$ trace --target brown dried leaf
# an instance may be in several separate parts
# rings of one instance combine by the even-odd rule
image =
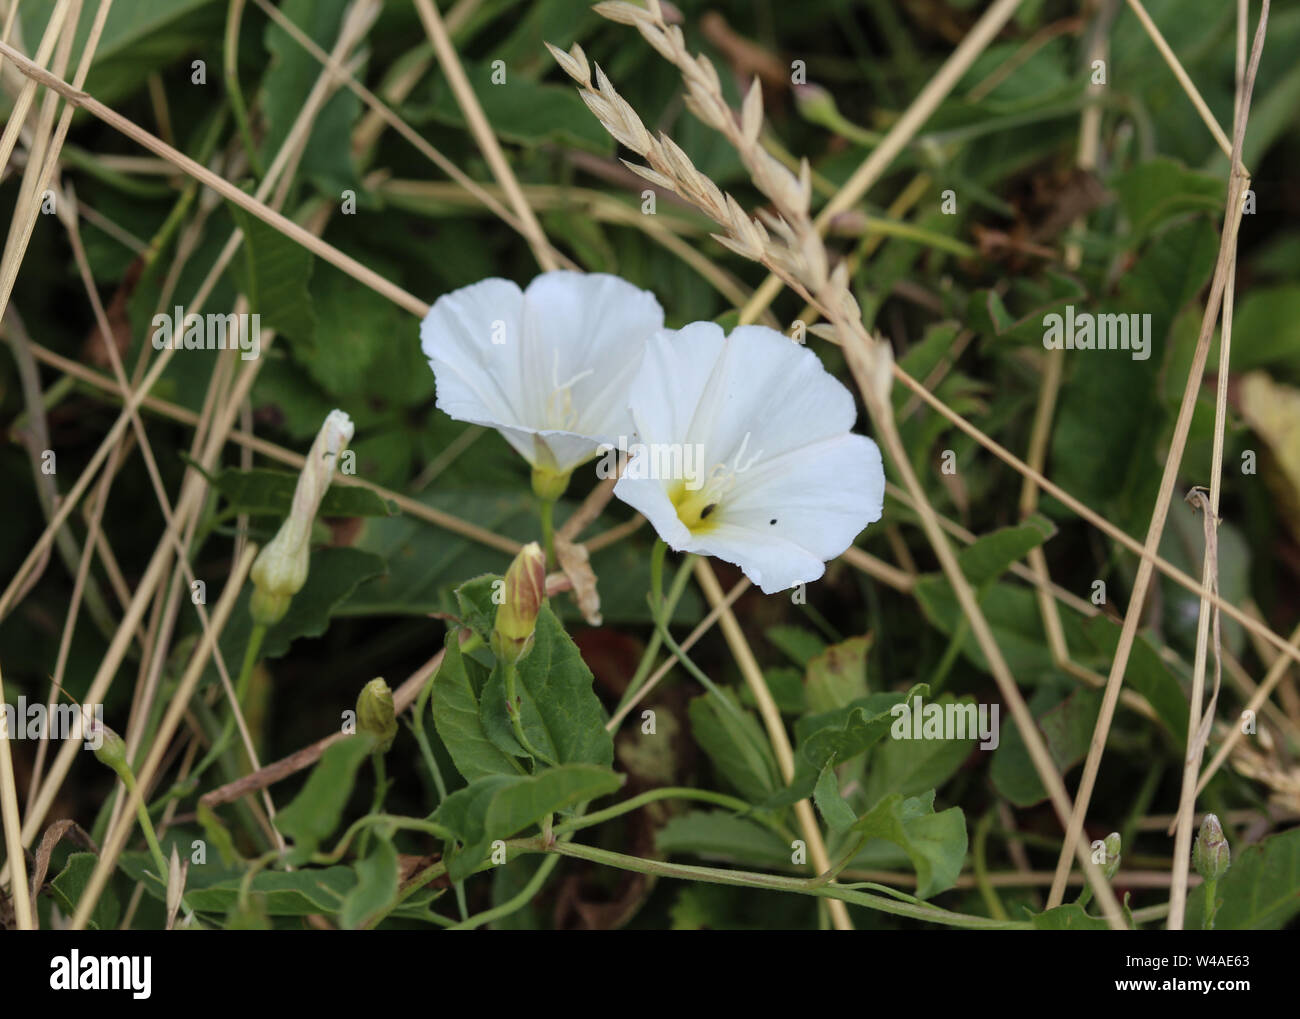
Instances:
[[[589,563],[589,556],[586,547],[573,543],[556,534],[554,541],[555,555],[562,570],[571,583],[574,599],[588,624],[594,626],[601,625],[600,600],[597,590],[597,579]]]
[[[66,818],[51,823],[46,829],[35,853],[35,864],[31,875],[30,896],[34,900],[44,883],[53,850],[62,839],[66,836],[83,848],[98,855],[99,849],[92,838],[74,821]]]

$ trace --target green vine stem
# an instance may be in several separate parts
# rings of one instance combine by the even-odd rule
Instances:
[[[554,514],[555,500],[542,499],[540,505],[540,518],[543,542],[543,548],[546,558],[546,565],[548,570],[554,569],[557,561],[554,550]]]
[[[830,898],[897,916],[964,929],[998,930],[1003,929],[1032,929],[1032,924],[1027,921],[999,920],[957,913],[939,908],[862,892],[846,886],[821,883],[821,875],[810,878],[796,878],[770,874],[688,865],[641,858],[574,843],[555,842],[547,846],[541,838],[507,841],[508,847],[527,852],[551,852],[642,874],[719,884],[800,893],[822,898]]]

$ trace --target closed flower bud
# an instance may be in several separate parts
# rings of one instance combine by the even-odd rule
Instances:
[[[833,125],[840,117],[833,96],[824,88],[814,84],[795,85],[793,89],[796,107],[800,115],[808,121],[825,126]]]
[[[97,760],[114,771],[119,777],[129,770],[125,743],[120,735],[96,719],[88,719],[86,723],[86,738],[93,743],[98,743],[93,752]]]
[[[538,543],[532,542],[522,548],[506,572],[504,583],[504,600],[498,609],[491,639],[492,652],[503,662],[516,663],[531,650],[537,618],[545,601],[546,557]]]
[[[1200,827],[1193,849],[1193,865],[1204,880],[1216,880],[1226,874],[1230,864],[1230,848],[1217,816],[1213,814],[1207,814]]]
[[[310,451],[299,477],[290,512],[274,539],[262,549],[253,566],[250,575],[255,588],[250,600],[250,611],[255,622],[262,625],[273,625],[283,617],[293,596],[303,587],[308,574],[311,530],[317,511],[332,478],[339,455],[352,438],[354,427],[348,415],[335,409],[327,417]]]
[[[1121,835],[1117,832],[1113,832],[1104,839],[1106,858],[1103,867],[1103,872],[1108,881],[1113,879],[1119,868],[1121,859]]]
[[[375,678],[364,686],[357,700],[356,713],[358,731],[368,733],[376,739],[376,749],[382,753],[387,752],[392,745],[398,729],[392,692],[383,678]]]

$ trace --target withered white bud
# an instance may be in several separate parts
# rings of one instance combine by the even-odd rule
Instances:
[[[308,574],[311,530],[317,511],[332,479],[339,456],[349,443],[354,433],[354,426],[348,415],[340,410],[333,410],[327,417],[315,440],[299,477],[290,511],[275,538],[261,550],[250,573],[255,588],[249,604],[255,623],[271,625],[283,617],[293,596],[303,587]]]

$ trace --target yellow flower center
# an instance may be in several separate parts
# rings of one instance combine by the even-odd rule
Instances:
[[[716,514],[720,504],[721,494],[708,485],[694,491],[688,490],[683,483],[679,483],[670,497],[680,521],[694,534],[704,533],[716,526],[717,518]]]
[[[724,501],[734,487],[737,475],[749,469],[762,455],[760,451],[742,462],[750,439],[747,432],[731,464],[723,462],[714,464],[701,484],[694,488],[688,487],[686,480],[678,482],[669,493],[669,497],[677,513],[678,518],[694,536],[706,533],[718,526]]]

